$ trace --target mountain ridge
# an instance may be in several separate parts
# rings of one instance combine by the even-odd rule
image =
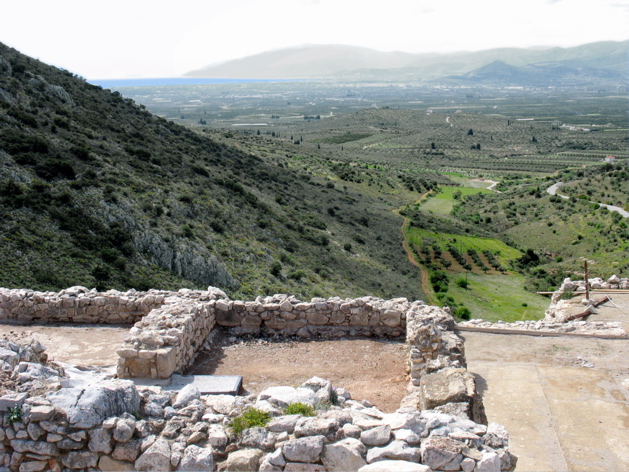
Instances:
[[[281,79],[396,79],[432,80],[452,76],[461,76],[498,60],[518,67],[547,62],[577,61],[583,66],[617,72],[623,76],[627,74],[629,44],[628,40],[618,42],[610,41],[596,42],[568,48],[552,47],[546,49],[500,48],[471,52],[459,52],[440,54],[425,53],[417,54],[398,52],[381,52],[366,48],[341,45],[308,45],[265,52],[188,72],[183,76],[190,77]]]

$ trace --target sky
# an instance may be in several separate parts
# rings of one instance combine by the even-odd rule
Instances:
[[[472,51],[503,47],[574,46],[597,41],[620,41],[629,39],[629,0],[231,0],[111,0],[104,2],[89,0],[0,0],[3,21],[0,30],[0,41],[26,54],[89,79],[176,77],[205,66],[270,50],[309,44],[341,44],[365,47],[381,51],[401,51],[413,53]]]

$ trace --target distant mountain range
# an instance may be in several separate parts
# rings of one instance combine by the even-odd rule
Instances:
[[[365,48],[339,45],[319,45],[298,47],[266,52],[189,72],[184,75],[190,77],[278,79],[334,79],[357,80],[445,80],[449,82],[510,84],[527,85],[574,84],[588,82],[627,82],[629,66],[629,41],[615,42],[610,41],[592,43],[570,48],[557,47],[542,49],[499,48],[475,52],[462,52],[443,54],[414,54],[399,52],[381,52]]]

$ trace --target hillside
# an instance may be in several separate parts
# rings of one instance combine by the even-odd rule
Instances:
[[[69,72],[51,67],[0,44],[0,234],[4,243],[0,246],[0,286],[57,289],[77,284],[102,289],[135,289],[219,286],[234,297],[251,298],[261,294],[289,293],[304,297],[321,295],[403,297],[422,298],[416,283],[417,271],[405,262],[399,229],[402,220],[391,212],[407,196],[361,194],[354,188],[290,165],[298,155],[279,148],[275,150],[247,144],[245,139],[214,139],[158,117],[117,93],[92,85]]]
[[[186,77],[282,79],[308,79],[385,80],[432,80],[455,76],[463,76],[497,61],[516,67],[532,66],[528,73],[544,73],[536,78],[536,83],[544,83],[548,79],[554,79],[554,84],[562,83],[563,75],[556,76],[543,68],[552,63],[554,68],[565,68],[573,71],[567,76],[568,84],[574,84],[576,78],[582,83],[597,79],[623,84],[627,80],[628,54],[629,41],[617,42],[610,41],[593,43],[569,48],[525,49],[517,48],[503,48],[472,52],[461,52],[442,54],[411,54],[399,52],[382,52],[358,47],[335,45],[311,45],[266,52],[187,72]]]

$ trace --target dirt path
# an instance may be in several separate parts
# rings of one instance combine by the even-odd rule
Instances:
[[[410,219],[400,214],[399,210],[394,210],[395,213],[403,218],[403,222],[401,226],[401,230],[403,238],[403,247],[407,255],[407,258],[411,264],[419,268],[420,272],[420,284],[421,290],[424,295],[426,304],[437,305],[429,280],[429,275],[427,270],[419,263],[417,261],[406,236],[406,231],[410,223]],[[428,197],[433,191],[429,190],[421,195],[419,199],[414,204],[418,204]]]

